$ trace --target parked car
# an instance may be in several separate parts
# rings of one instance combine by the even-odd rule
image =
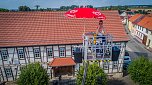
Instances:
[[[131,60],[131,59],[128,52],[126,51],[125,53],[123,66],[123,67],[125,71],[127,69],[129,64],[130,64]]]

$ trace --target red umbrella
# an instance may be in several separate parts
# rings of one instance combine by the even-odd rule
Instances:
[[[71,10],[70,10],[65,13],[65,17],[66,16],[70,18],[80,18],[84,19],[89,18],[97,18],[95,19],[105,20],[106,18],[106,16],[99,11],[93,8],[75,8]],[[84,35],[85,33],[85,22],[84,24]],[[102,31],[104,29],[103,27]],[[101,25],[100,27],[102,27]],[[98,29],[99,31],[99,28]]]
[[[73,10],[69,10],[69,11],[65,13],[65,17],[66,16],[70,18],[94,18],[102,20],[105,20],[106,18],[104,14],[103,14],[99,11],[93,8],[74,8]]]

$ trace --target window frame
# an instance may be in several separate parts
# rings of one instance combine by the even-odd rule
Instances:
[[[1,57],[3,61],[7,61],[8,58],[10,56],[8,55],[8,50],[6,49],[5,50],[2,50],[0,51]],[[2,52],[5,51],[5,53]],[[6,54],[5,53],[6,53]],[[4,54],[5,54],[5,55]]]
[[[72,45],[71,53],[72,57],[74,57],[74,53],[75,49]]]
[[[46,53],[47,57],[52,58],[53,58],[53,52],[53,48],[47,48],[46,49]],[[48,49],[51,49],[52,51],[52,52],[48,52],[51,50]],[[51,56],[49,56],[49,53],[51,53]]]
[[[104,62],[103,64],[103,68],[104,70],[108,70],[109,68],[109,62]]]
[[[66,51],[65,47],[60,47],[59,48],[59,57],[65,57],[66,55]],[[64,49],[64,52],[61,51],[62,48]],[[63,54],[63,55],[62,56],[62,54]]]
[[[5,72],[7,78],[12,77],[12,69],[10,68],[4,68]]]
[[[20,66],[20,71],[28,67],[25,66],[27,65],[24,65]]]
[[[34,59],[35,58],[41,58],[41,53],[40,48],[33,48]],[[39,50],[39,53],[36,52],[36,50]],[[39,55],[38,57],[36,56]]]
[[[18,58],[21,59],[25,59],[25,56],[24,49],[17,49]],[[19,50],[23,50],[23,54],[21,54],[20,54]],[[22,55],[22,57],[20,56]]]

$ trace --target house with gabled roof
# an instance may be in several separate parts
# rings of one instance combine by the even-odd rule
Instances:
[[[151,49],[152,45],[151,44],[151,38],[152,40],[151,34],[152,20],[152,15],[151,14],[145,15],[139,14],[137,14],[133,16],[129,19],[129,26],[128,27],[131,33],[136,39],[147,47],[147,49]]]
[[[152,37],[152,16],[146,15],[141,21],[136,24],[138,25],[136,29],[137,31],[136,32],[136,36],[138,40],[142,43],[149,49],[151,49],[152,45],[151,43]]]
[[[121,13],[120,16],[122,20],[122,23],[126,25],[128,25],[128,19],[134,15],[135,15],[133,11],[125,11]]]
[[[128,28],[129,30],[132,35],[134,35],[136,30],[135,27],[136,29],[136,23],[140,21],[140,19],[141,19],[145,16],[141,14],[135,14],[135,15],[130,18],[129,17]]]
[[[99,20],[95,19],[85,19],[85,20],[73,18],[71,19],[65,17],[64,14],[66,12],[1,12],[0,15],[0,77],[2,81],[10,81],[15,80],[17,79],[21,69],[29,63],[36,62],[40,62],[45,69],[47,69],[47,72],[50,77],[55,77],[59,75],[64,75],[68,74],[70,76],[74,76],[74,75],[76,71],[82,63],[76,63],[75,61],[73,51],[74,53],[74,47],[78,46],[82,46],[83,41],[82,36],[84,28],[84,23],[85,21],[86,32],[95,32],[98,26],[98,24]],[[121,22],[121,20],[117,11],[103,11],[103,14],[105,14],[107,18],[104,22],[104,25],[106,32],[113,36],[113,44],[119,45],[123,45],[123,48],[121,50],[121,56],[114,56],[119,58],[114,62],[110,62],[111,66],[106,66],[105,67],[105,69],[109,68],[111,69],[106,72],[109,73],[118,73],[122,72],[123,56],[124,56],[125,46],[128,40],[129,40],[127,35]],[[103,64],[108,65],[107,62]]]

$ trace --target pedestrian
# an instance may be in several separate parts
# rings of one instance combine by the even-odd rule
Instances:
[[[100,33],[104,35],[105,33],[105,31],[103,25],[103,20],[100,20],[99,23],[99,27],[97,29],[96,34]]]

